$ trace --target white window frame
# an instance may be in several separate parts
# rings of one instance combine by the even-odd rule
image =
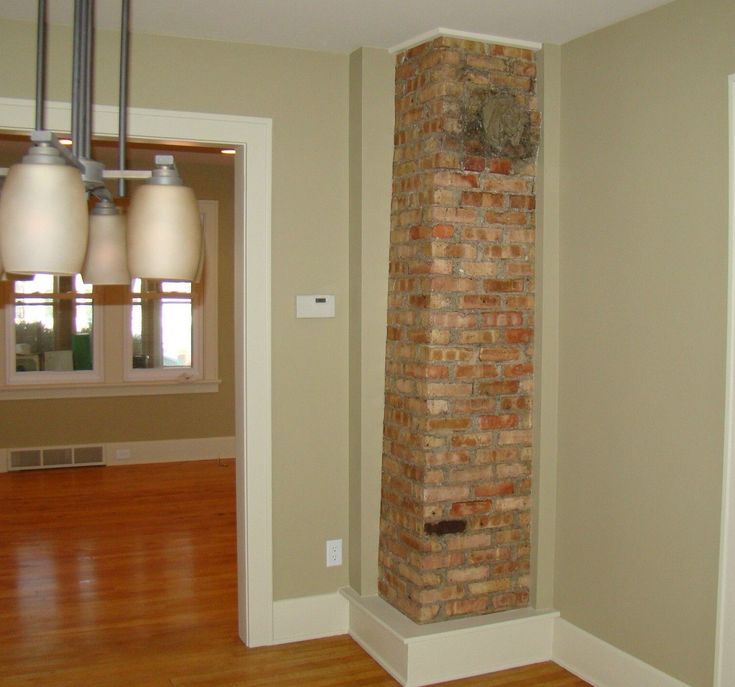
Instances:
[[[15,332],[16,296],[13,281],[8,286],[8,302],[5,308],[5,365],[6,369],[5,382],[9,387],[24,386],[48,386],[91,384],[103,382],[104,376],[103,342],[104,336],[103,307],[99,304],[99,294],[93,293],[92,361],[93,365],[93,370],[57,371],[34,371],[16,372],[16,341]]]
[[[218,246],[218,203],[214,201],[199,201],[204,240],[204,264],[203,275],[204,283],[201,297],[193,302],[192,317],[192,365],[188,368],[175,367],[171,368],[136,368],[132,367],[133,351],[133,339],[130,325],[132,314],[132,291],[124,310],[124,326],[123,353],[124,359],[123,380],[131,382],[170,381],[182,382],[200,380],[213,380],[217,378],[217,333],[218,325],[217,298],[218,276],[217,256]]]

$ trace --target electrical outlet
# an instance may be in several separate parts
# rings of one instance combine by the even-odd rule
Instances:
[[[341,538],[336,540],[326,540],[326,567],[342,566],[342,542]]]

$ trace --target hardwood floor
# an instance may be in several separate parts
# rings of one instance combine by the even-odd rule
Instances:
[[[377,687],[396,687],[396,683],[347,636],[250,650],[237,638],[234,468],[233,461],[205,461],[125,467],[85,468],[0,474],[0,687],[219,687],[371,685]],[[579,687],[587,684],[549,662],[520,669],[450,683],[455,687]]]

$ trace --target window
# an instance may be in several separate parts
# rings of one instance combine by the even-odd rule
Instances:
[[[125,378],[132,380],[159,379],[198,379],[202,377],[201,363],[203,342],[202,331],[202,283],[134,279],[131,286],[130,299],[126,313],[127,326],[125,355],[126,363]]]
[[[8,378],[8,384],[51,384],[99,381],[100,354],[95,333],[99,326],[100,312],[96,305],[93,287],[84,283],[79,275],[67,276],[36,275],[28,280],[12,282],[12,301],[6,311]]]
[[[85,285],[79,275],[68,277],[36,275],[26,281],[0,282],[5,317],[0,319],[0,336],[5,337],[5,354],[0,360],[0,398],[22,398],[177,393],[216,391],[218,387],[217,287],[218,205],[217,201],[199,201],[204,233],[204,256],[200,278],[196,283],[134,279],[130,288]]]

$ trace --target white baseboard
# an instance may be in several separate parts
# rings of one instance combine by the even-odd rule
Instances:
[[[539,611],[528,609],[422,625],[414,623],[377,596],[361,597],[350,588],[341,591],[350,603],[350,634],[380,665],[405,687],[416,687],[493,672],[551,659],[553,628],[554,621],[558,616],[557,611]]]
[[[230,458],[235,456],[235,437],[209,437],[202,438],[148,441],[121,442],[104,444],[105,464],[110,465],[124,465],[150,463],[175,462],[223,458]]]
[[[596,687],[684,687],[688,687],[686,684],[668,675],[560,618],[555,621],[552,659],[558,664]]]
[[[336,593],[274,601],[273,607],[273,644],[279,644],[307,640],[348,633],[348,602],[340,593]]]

